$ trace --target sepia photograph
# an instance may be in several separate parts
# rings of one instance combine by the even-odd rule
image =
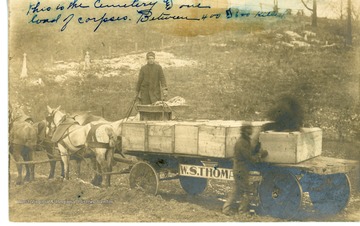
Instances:
[[[356,0],[7,0],[7,6],[7,45],[7,79],[5,116],[1,116],[5,122],[8,154],[4,157],[7,162],[7,220],[11,222],[163,222],[169,223],[204,222],[360,222],[360,1]]]

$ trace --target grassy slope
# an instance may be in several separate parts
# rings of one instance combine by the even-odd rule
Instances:
[[[349,93],[349,86],[358,75],[355,51],[340,47],[330,48],[313,47],[292,49],[276,45],[276,34],[283,34],[287,30],[300,32],[311,29],[291,17],[286,20],[270,20],[270,23],[265,24],[254,21],[223,22],[222,30],[216,29],[209,23],[196,24],[189,27],[186,23],[165,27],[157,25],[133,29],[125,26],[126,35],[120,32],[117,40],[112,37],[105,38],[97,34],[92,35],[81,47],[78,40],[74,40],[78,45],[71,46],[60,43],[57,44],[64,49],[55,57],[63,56],[62,60],[77,59],[77,52],[91,48],[95,51],[92,57],[97,58],[106,53],[106,48],[100,48],[98,44],[105,41],[107,46],[111,45],[115,55],[124,55],[133,50],[125,42],[139,42],[139,51],[145,51],[149,49],[160,50],[159,40],[164,37],[165,51],[173,53],[180,58],[186,58],[198,61],[198,66],[194,68],[167,68],[165,72],[170,90],[170,97],[183,96],[191,106],[186,118],[194,118],[264,120],[266,111],[276,100],[279,95],[290,94],[297,96],[302,103],[306,112],[305,126],[319,126],[324,128],[324,138],[358,140],[360,124],[359,105]],[[38,60],[41,55],[30,60],[29,75],[35,78],[41,77],[47,86],[41,87],[28,86],[26,81],[20,81],[18,77],[21,61],[19,57],[10,61],[10,99],[27,104],[29,112],[37,121],[45,117],[46,103],[52,107],[60,105],[67,111],[90,110],[99,115],[103,107],[106,118],[113,120],[123,118],[135,94],[134,89],[138,73],[115,77],[98,79],[92,76],[80,79],[68,79],[62,86],[53,81],[54,76],[42,70],[49,59]],[[317,37],[323,44],[326,40],[339,43],[339,26],[338,22],[323,20],[317,31]],[[185,27],[185,34],[190,35],[187,43],[177,32]],[[226,46],[212,46],[208,43],[226,44]],[[43,49],[44,58],[50,52]],[[20,50],[12,50],[13,55]],[[285,37],[281,41],[289,41]],[[18,40],[22,37],[17,37],[13,40]]]

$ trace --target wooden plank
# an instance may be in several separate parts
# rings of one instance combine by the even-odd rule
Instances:
[[[244,121],[203,120],[202,120],[200,121],[148,121],[124,123],[123,134],[123,149],[131,151],[142,151],[158,153],[173,153],[202,156],[225,158],[232,157],[235,143],[240,136],[240,129],[244,122]],[[266,122],[258,122],[255,127],[261,129],[261,125]],[[253,142],[257,143],[258,132],[257,131]],[[172,129],[165,131],[164,129],[174,126]]]
[[[261,144],[262,149],[266,150],[268,152],[268,156],[264,159],[265,162],[276,163],[296,163],[296,149],[297,139],[295,135],[293,134],[283,134],[281,135],[273,134],[264,133],[266,134],[261,134],[259,140]]]
[[[136,163],[136,161],[129,159],[124,158],[122,157],[118,154],[114,154],[113,159],[118,162],[126,163],[132,165]]]
[[[174,137],[174,123],[169,124],[161,125],[156,124],[148,125],[148,142],[149,152],[171,153],[175,152],[174,151],[173,147]]]
[[[174,134],[175,138],[175,147],[174,152],[179,154],[183,154],[198,155],[198,131],[199,129],[197,125],[189,124],[177,124],[179,125],[175,125],[175,130]]]
[[[268,151],[269,155],[264,159],[265,162],[276,163],[298,163],[317,156],[321,155],[322,137],[322,132],[320,128],[304,128],[300,131],[292,132],[280,132],[268,131],[260,134],[259,140],[263,149]]]
[[[204,125],[199,127],[199,138],[198,142],[199,146],[198,153],[200,156],[204,156],[215,157],[224,158],[226,157],[225,150],[225,127]]]
[[[145,128],[145,123],[143,122],[141,123],[124,123],[122,127],[122,149],[125,151],[129,150],[132,151],[136,150],[137,151],[145,151],[145,135],[146,131]]]
[[[297,154],[297,162],[301,162],[314,157],[317,156],[321,155],[322,149],[322,133],[321,129],[317,128],[303,128],[303,134],[298,137],[298,143],[297,148],[298,150],[296,154]]]
[[[330,174],[343,173],[347,173],[357,169],[358,165],[359,167],[359,162],[354,160],[340,159],[328,157],[320,156],[318,156],[300,163],[294,164],[274,164],[281,167],[288,167],[300,169],[310,172],[322,175]]]
[[[146,153],[149,149],[149,145],[148,134],[148,124],[145,124],[144,137],[144,150]]]

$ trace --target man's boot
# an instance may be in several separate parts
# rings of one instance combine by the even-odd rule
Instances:
[[[225,202],[222,209],[222,213],[228,216],[233,215],[234,213],[233,209],[232,208],[232,203],[230,202]]]
[[[238,208],[239,213],[248,213],[249,211],[249,198],[247,194],[244,194],[242,197],[241,201],[240,199],[240,203],[239,210]]]

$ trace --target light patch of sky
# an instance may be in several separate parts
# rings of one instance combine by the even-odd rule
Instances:
[[[256,10],[269,11],[273,10],[274,2],[276,0],[172,0],[176,4],[192,4],[195,2],[199,2],[203,5],[209,5],[213,8],[218,8],[236,7],[240,9],[258,11]],[[336,18],[340,18],[341,12],[346,17],[347,0],[317,0],[318,17]],[[311,16],[312,12],[306,9],[301,0],[277,0],[279,9],[280,11],[284,11],[287,9],[292,9],[294,14],[299,10],[304,10],[305,15]],[[352,0],[353,10],[358,12],[360,9],[360,0]],[[311,9],[313,0],[303,0]]]

